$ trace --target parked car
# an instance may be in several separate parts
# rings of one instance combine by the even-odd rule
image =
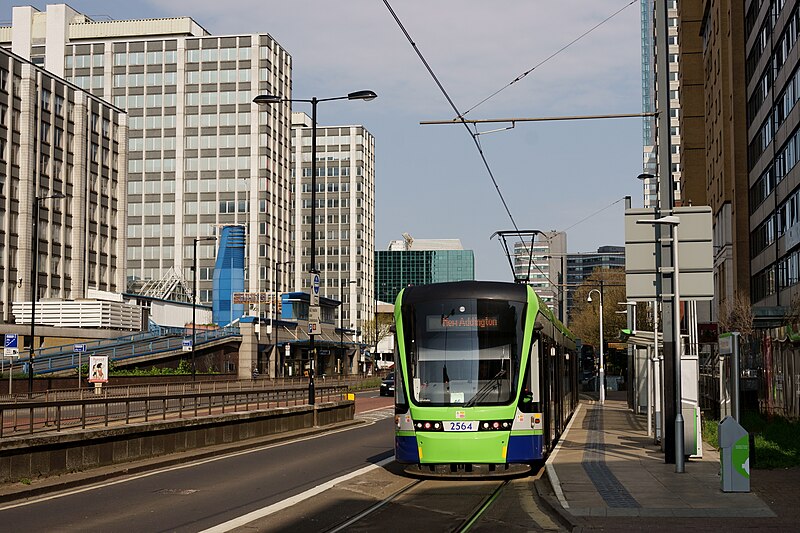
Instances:
[[[394,396],[395,390],[395,376],[393,371],[392,373],[388,374],[386,378],[382,380],[380,387],[380,396]]]

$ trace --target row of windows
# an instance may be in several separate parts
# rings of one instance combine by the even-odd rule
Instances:
[[[187,93],[185,98],[187,106],[212,105],[246,104],[250,104],[252,100],[250,94],[250,90],[243,90],[241,91],[223,91],[205,92],[199,93],[195,92]]]
[[[795,9],[787,23],[786,28],[773,50],[773,54],[770,67],[765,70],[748,102],[747,113],[747,124],[750,125],[768,95],[773,83],[773,77],[783,66],[789,53],[795,45],[800,34],[800,9]],[[780,104],[785,95],[781,95],[776,100]],[[779,121],[776,121],[775,128],[780,125]],[[780,106],[776,106],[776,113],[780,108]]]
[[[177,104],[177,94],[160,94],[136,95],[128,95],[130,96],[118,95],[112,97],[112,102],[114,106],[124,109],[148,108],[169,107],[175,107]]]
[[[185,126],[191,128],[204,127],[214,127],[218,126],[222,127],[229,126],[248,126],[251,122],[251,115],[248,113],[220,113],[216,114],[204,114],[200,115],[194,114],[186,114]]]
[[[160,65],[168,63],[177,63],[177,52],[173,50],[170,51],[135,52],[125,53],[115,53],[113,61],[114,66],[135,65]]]
[[[177,85],[177,72],[171,72],[159,73],[152,73],[120,74],[114,75],[112,79],[112,87],[116,88],[123,87],[135,87],[173,85]]]
[[[230,83],[239,82],[247,82],[251,81],[251,70],[247,69],[233,70],[235,69],[229,69],[225,70],[186,71],[186,84]]]
[[[226,157],[211,157],[185,158],[185,166],[187,171],[208,171],[225,170],[250,169],[250,156]]]
[[[142,225],[132,224],[127,225],[127,234],[128,238],[139,238],[174,237],[174,224],[146,224]]]
[[[237,179],[229,178],[224,178],[220,179],[203,179],[199,180],[193,179],[187,179],[184,183],[184,191],[190,193],[227,192],[234,192],[239,191],[244,192],[248,192],[250,187],[250,182],[249,178],[241,178]]]
[[[163,203],[157,202],[152,202],[140,203],[130,202],[128,205],[128,216],[157,216],[164,215],[169,216],[175,214],[175,204],[167,202]]]
[[[251,48],[213,48],[200,50],[195,49],[186,51],[186,58],[187,62],[231,61],[240,60],[247,60],[251,59]],[[268,47],[262,47],[262,55],[264,50],[268,51]]]
[[[173,158],[163,158],[161,159],[148,159],[144,160],[140,159],[130,159],[128,162],[128,170],[130,173],[153,172],[174,172],[176,169],[176,160]]]

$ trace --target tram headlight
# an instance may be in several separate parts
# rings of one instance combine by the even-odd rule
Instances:
[[[430,429],[431,427],[431,423],[429,422],[425,422],[424,427],[426,429]]]

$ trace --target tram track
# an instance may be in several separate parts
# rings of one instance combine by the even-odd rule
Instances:
[[[455,527],[445,529],[454,533],[465,533],[471,529],[491,507],[511,480],[452,480],[443,485],[441,480],[417,479],[355,515],[325,530],[325,533],[338,533],[344,531],[372,531],[381,527],[381,512],[394,502],[406,509],[424,509],[435,514],[446,515],[450,523],[458,523]],[[446,493],[451,497],[455,497],[462,492],[461,487],[475,487],[477,483],[490,492],[483,495],[478,504],[459,512],[431,506],[432,495]]]

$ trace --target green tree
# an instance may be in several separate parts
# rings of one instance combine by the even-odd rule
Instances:
[[[597,270],[581,285],[574,292],[574,309],[570,316],[569,328],[582,340],[583,344],[591,345],[599,350],[599,306],[600,300],[596,291],[592,293],[592,302],[587,301],[590,292],[594,289],[600,290],[602,279],[603,301],[603,318],[604,338],[605,342],[614,342],[619,340],[619,331],[628,327],[625,313],[616,313],[627,308],[617,303],[626,301],[625,282],[625,272],[619,268],[613,270]],[[640,325],[646,313],[637,313],[637,321]]]

